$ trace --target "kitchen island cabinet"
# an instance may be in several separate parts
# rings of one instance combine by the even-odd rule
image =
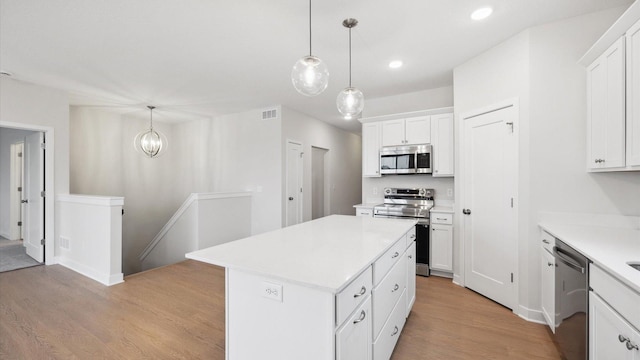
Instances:
[[[402,330],[406,314],[406,247],[415,229],[415,220],[381,219],[359,216],[332,215],[327,217],[190,253],[186,257],[226,268],[226,359],[388,359]],[[373,333],[374,324],[383,324],[379,334]],[[388,287],[394,292],[375,292]]]

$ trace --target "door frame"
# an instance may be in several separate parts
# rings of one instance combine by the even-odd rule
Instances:
[[[46,265],[56,264],[57,260],[55,257],[55,184],[54,174],[55,144],[54,127],[38,125],[3,121],[0,120],[0,127],[7,128],[43,132],[46,142],[46,149],[44,163],[44,172],[45,180],[44,182],[46,194],[44,208],[44,231],[45,243],[44,260]]]
[[[313,149],[320,149],[325,150],[323,161],[324,168],[323,169],[323,189],[324,193],[323,204],[323,216],[327,216],[331,214],[330,199],[331,199],[330,186],[330,173],[329,175],[330,168],[329,163],[330,153],[331,149],[320,146],[316,146],[312,145],[311,150],[312,155],[311,158],[311,173],[310,175],[313,179]],[[310,184],[311,192],[313,192],[313,188],[312,184]],[[310,196],[313,200],[313,193],[310,194]],[[313,208],[313,203],[311,205]]]
[[[302,142],[290,139],[287,139],[285,143],[285,193],[283,199],[285,213],[284,226],[289,226],[288,222],[289,212],[288,206],[288,202],[287,198],[288,196],[287,192],[289,184],[289,160],[289,144],[299,145],[301,149],[301,154],[300,158],[301,163],[298,170],[298,180],[301,187],[303,191],[299,193],[299,196],[297,197],[298,207],[298,214],[297,214],[299,221],[298,223],[302,223],[304,220],[304,213],[303,209],[304,203],[304,193],[305,189],[304,182],[304,146]]]
[[[10,144],[10,178],[9,182],[10,186],[9,197],[10,201],[9,216],[9,234],[10,240],[23,239],[23,235],[21,221],[22,223],[24,217],[23,212],[23,204],[22,204],[24,189],[24,159],[23,155],[24,151],[24,141],[20,141]],[[19,173],[20,179],[16,182]]]
[[[519,104],[519,98],[511,98],[496,103],[463,113],[458,116],[458,123],[456,127],[460,130],[457,143],[456,160],[457,168],[456,170],[457,178],[462,179],[466,177],[465,170],[464,145],[466,140],[464,136],[464,121],[482,115],[511,107],[513,107],[516,117],[513,124],[514,142],[514,161],[515,173],[513,186],[514,200],[514,208],[516,220],[512,228],[513,233],[516,237],[515,243],[514,272],[514,284],[512,288],[514,303],[511,311],[519,315],[520,306],[519,289],[520,284],[519,279],[520,255],[520,210],[519,206],[520,194],[519,186],[520,178],[519,166],[520,162],[519,153],[520,137],[520,124],[521,116]],[[458,267],[459,273],[454,274],[454,283],[465,287],[466,240],[466,230],[462,212],[466,198],[463,181],[456,181],[455,188],[456,194],[460,195],[460,201],[456,201],[454,205],[455,209],[454,224],[454,229],[457,229],[458,236],[455,236],[458,244]]]

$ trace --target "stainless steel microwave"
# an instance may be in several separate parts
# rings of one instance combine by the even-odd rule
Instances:
[[[380,174],[423,174],[432,173],[432,148],[431,144],[421,144],[419,145],[391,146],[382,147],[380,151]]]

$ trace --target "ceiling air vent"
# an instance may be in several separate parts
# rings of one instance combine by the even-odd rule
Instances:
[[[275,108],[271,108],[263,110],[262,113],[261,119],[264,120],[270,120],[279,119],[280,112],[279,107],[273,107]]]

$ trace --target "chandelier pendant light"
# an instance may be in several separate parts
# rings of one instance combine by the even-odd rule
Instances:
[[[294,88],[303,95],[312,97],[320,94],[327,88],[328,84],[329,74],[328,69],[324,62],[319,58],[312,55],[311,6],[311,0],[309,0],[309,55],[300,58],[294,65],[291,73],[291,77]]]
[[[352,86],[351,75],[351,31],[353,27],[357,26],[358,22],[355,18],[347,18],[342,23],[343,26],[349,29],[349,86],[341,91],[338,95],[336,101],[338,110],[343,116],[345,120],[350,120],[357,117],[362,111],[364,107],[364,97],[362,92],[358,89]]]
[[[136,150],[143,153],[146,157],[155,158],[163,154],[167,146],[167,140],[164,135],[153,128],[153,111],[156,106],[146,106],[150,111],[150,124],[149,129],[141,132],[137,135],[134,141],[134,146]]]

